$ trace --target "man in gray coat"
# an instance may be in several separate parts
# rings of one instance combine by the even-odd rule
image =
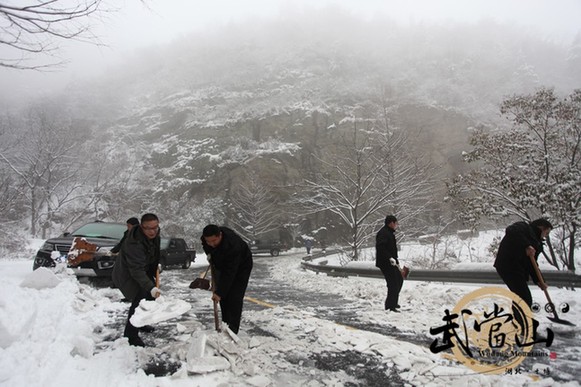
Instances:
[[[156,273],[160,255],[159,219],[155,214],[148,213],[143,215],[139,226],[133,227],[123,242],[113,270],[112,277],[114,284],[120,289],[124,296],[132,302],[129,311],[123,336],[128,338],[130,346],[146,346],[139,336],[139,329],[131,324],[130,319],[142,299],[152,300],[160,295],[160,291],[156,286]]]

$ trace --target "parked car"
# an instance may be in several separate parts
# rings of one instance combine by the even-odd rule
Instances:
[[[276,240],[267,241],[259,240],[252,240],[249,244],[252,254],[268,253],[272,256],[277,256],[281,253],[279,252],[288,250],[287,246]]]
[[[169,266],[180,265],[182,269],[187,269],[190,267],[191,263],[195,261],[196,255],[195,249],[189,249],[184,239],[180,238],[161,238],[160,248],[161,252],[160,261],[160,271],[163,270]]]
[[[84,262],[75,267],[71,267],[77,276],[104,277],[110,277],[115,261],[115,256],[110,255],[110,251],[121,239],[127,228],[126,223],[96,222],[92,222],[82,226],[71,233],[65,233],[60,237],[48,239],[38,251],[34,260],[33,267],[33,271],[40,267],[54,267],[57,260],[66,261],[72,244],[75,237],[82,237],[88,242],[97,245],[97,249],[92,260]]]

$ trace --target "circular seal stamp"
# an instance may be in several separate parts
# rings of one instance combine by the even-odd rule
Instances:
[[[454,315],[458,316],[455,341],[452,351],[457,360],[478,373],[499,374],[503,373],[508,369],[514,369],[524,360],[533,347],[526,343],[532,343],[534,330],[532,312],[528,305],[519,297],[507,289],[498,287],[485,287],[474,291],[464,296],[457,304],[453,310]]]

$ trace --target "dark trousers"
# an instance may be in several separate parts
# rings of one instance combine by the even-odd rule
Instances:
[[[222,317],[222,321],[228,324],[229,329],[233,332],[237,334],[239,331],[245,293],[248,284],[250,272],[248,275],[237,277],[226,297],[221,298],[220,305]]]
[[[137,295],[132,301],[131,305],[129,309],[128,316],[124,332],[124,337],[131,338],[138,337],[139,332],[139,328],[135,327],[130,323],[130,319],[133,315],[141,300],[143,299],[152,300],[154,299],[149,292],[141,289]]]
[[[386,281],[387,287],[387,296],[385,302],[385,309],[392,309],[397,307],[399,298],[399,294],[401,289],[403,285],[403,278],[401,273],[398,267],[391,265],[386,267],[380,268],[383,274]]]
[[[514,293],[524,300],[527,305],[531,308],[532,302],[532,295],[529,288],[527,283],[528,275],[526,276],[521,273],[510,271],[500,270],[497,268],[496,270],[499,275],[510,291]]]

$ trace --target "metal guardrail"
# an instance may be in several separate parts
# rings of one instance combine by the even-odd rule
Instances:
[[[503,284],[503,282],[495,271],[438,270],[417,270],[411,269],[409,274],[406,280],[418,281],[437,282],[470,283]],[[320,264],[315,264],[311,262],[316,256],[303,258],[301,265],[304,269],[333,276],[345,277],[352,276],[357,276],[375,278],[384,278],[381,272],[378,268],[366,268],[348,267]],[[549,286],[562,287],[581,287],[581,276],[570,272],[558,271],[544,271],[543,276],[544,280]]]

